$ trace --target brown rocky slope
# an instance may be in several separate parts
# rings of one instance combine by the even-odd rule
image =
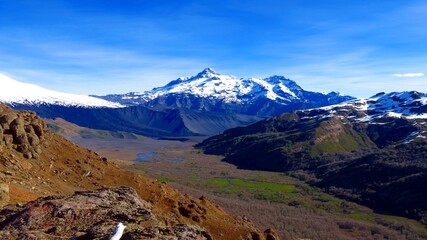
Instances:
[[[15,232],[23,233],[22,229],[36,229],[37,234],[42,234],[45,239],[55,239],[59,236],[83,236],[90,233],[95,237],[105,237],[98,232],[105,228],[113,229],[119,220],[132,225],[126,236],[130,239],[137,239],[145,233],[152,231],[157,232],[177,232],[186,230],[181,228],[187,228],[196,233],[216,239],[273,239],[274,232],[266,236],[253,224],[244,218],[230,216],[220,207],[203,197],[198,199],[182,194],[166,185],[145,177],[119,169],[116,165],[92,151],[78,146],[46,129],[45,124],[34,113],[27,111],[15,111],[4,105],[0,105],[0,204],[23,203],[36,200],[22,207],[10,205],[2,210],[0,221],[0,234],[7,234]],[[62,216],[51,212],[53,206],[63,206],[74,199],[90,199],[81,202],[92,201],[90,197],[98,197],[106,194],[114,199],[128,201],[134,199],[146,207],[144,213],[150,212],[148,218],[143,221],[136,220],[124,213],[118,214],[119,218],[115,218],[108,215],[96,215],[98,227],[92,225],[90,216],[84,222],[89,225],[84,230],[77,227],[80,215],[74,214],[70,221],[64,224],[67,228],[61,228],[61,224],[57,221],[46,229],[46,225],[37,227],[36,219],[26,227],[23,221],[29,216],[17,214],[27,209],[27,213],[40,214],[40,209],[34,206],[47,206],[48,216]],[[76,191],[92,190],[104,188],[93,192],[78,193],[70,197],[56,197],[59,196],[70,196]],[[94,209],[109,207],[114,208],[114,203],[108,204],[104,202]],[[117,188],[105,189],[114,186],[126,186],[134,189],[140,200],[133,194],[133,190],[128,188]],[[56,196],[35,200],[38,198],[52,195]],[[136,218],[145,218],[143,214]]]

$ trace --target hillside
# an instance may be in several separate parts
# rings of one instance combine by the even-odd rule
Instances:
[[[153,137],[170,137],[208,135],[214,135],[222,132],[227,129],[239,126],[243,126],[261,120],[262,118],[254,116],[238,114],[213,113],[182,109],[168,109],[158,110],[141,106],[134,106],[122,108],[87,108],[52,105],[27,105],[15,104],[13,108],[19,110],[29,110],[37,112],[39,116],[50,119],[61,118],[78,125],[84,127],[101,130],[126,132]]]
[[[401,144],[391,147],[387,147],[366,155],[355,158],[349,161],[343,161],[328,165],[320,166],[316,173],[320,181],[316,185],[328,189],[328,191],[336,195],[366,204],[374,209],[380,210],[386,213],[392,213],[417,219],[427,225],[427,196],[424,190],[427,183],[427,141],[417,141],[406,144]]]
[[[197,146],[209,154],[219,154],[225,156],[224,160],[234,164],[241,168],[288,172],[304,170],[303,178],[336,194],[371,206],[378,210],[409,216],[425,221],[427,207],[423,190],[426,182],[425,175],[427,164],[426,152],[427,147],[426,104],[426,95],[418,92],[404,92],[402,93],[379,94],[369,99],[352,101],[328,107],[292,112],[273,117],[248,126],[227,130],[223,134],[212,137]]]
[[[121,170],[113,163],[92,151],[73,144],[67,140],[47,130],[44,124],[34,113],[26,111],[14,111],[4,105],[0,105],[1,140],[0,145],[0,175],[1,187],[0,202],[4,205],[10,203],[23,203],[34,200],[40,197],[54,195],[69,195],[77,191],[96,189],[108,186],[127,186],[133,188],[141,199],[151,204],[150,210],[158,221],[153,222],[149,225],[144,227],[155,227],[161,223],[160,227],[173,227],[182,224],[194,226],[204,229],[215,239],[264,239],[263,234],[251,223],[241,218],[230,216],[222,209],[205,198],[197,199],[180,193],[166,185],[151,179]],[[6,231],[11,231],[11,225],[6,222],[0,223],[0,234],[6,235]],[[61,234],[61,228],[54,231],[47,231],[43,234],[57,234]],[[3,210],[4,214],[11,211]],[[128,218],[124,217],[125,224]]]

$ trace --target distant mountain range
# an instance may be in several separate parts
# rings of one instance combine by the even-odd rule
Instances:
[[[0,103],[5,103],[17,109],[31,110],[46,118],[55,118],[59,117],[83,127],[114,131],[125,131],[154,137],[175,136],[213,135],[234,127],[248,125],[264,118],[288,111],[329,105],[355,98],[334,92],[327,94],[305,91],[293,81],[279,76],[275,76],[265,79],[251,78],[245,79],[219,74],[208,68],[192,77],[180,78],[162,87],[143,93],[133,93],[102,96],[84,96],[52,91],[30,84],[22,83],[0,74],[0,81],[5,87],[0,89]]]
[[[255,78],[239,78],[234,76],[224,75],[217,73],[210,68],[206,68],[201,72],[196,75],[191,77],[179,78],[162,87],[154,88],[153,90],[142,93],[133,92],[125,94],[117,94],[102,96],[93,96],[107,100],[130,106],[139,105],[143,105],[148,107],[161,108],[186,109],[202,111],[209,111],[227,113],[234,113],[265,117],[272,116],[288,111],[311,108],[330,105],[354,99],[354,97],[343,95],[336,92],[325,94],[307,91],[303,89],[293,81],[281,76],[273,76],[265,79]]]
[[[246,165],[254,167],[260,167],[271,170],[288,170],[310,167],[301,165],[303,160],[297,157],[297,162],[283,161],[292,155],[312,158],[328,154],[344,153],[353,151],[373,149],[427,139],[427,95],[419,92],[402,92],[400,93],[378,94],[371,98],[354,100],[326,107],[295,111],[290,113],[286,113],[266,119],[246,127],[241,127],[228,130],[221,134],[210,138],[200,145],[208,152],[224,154],[228,159],[240,159],[238,164]],[[272,166],[268,160],[270,154],[281,155],[283,152],[285,158],[277,162],[280,166]],[[250,156],[242,158],[239,153],[246,153]],[[251,153],[250,149],[256,149],[257,155]],[[262,148],[255,147],[251,144],[261,144]]]
[[[380,93],[368,99],[360,99],[326,107],[296,111],[269,118],[248,126],[231,129],[219,135],[209,138],[197,146],[205,151],[205,153],[224,155],[226,161],[234,164],[241,168],[289,172],[326,189],[333,193],[368,205],[378,210],[414,217],[427,223],[427,196],[424,190],[427,183],[427,94],[413,91],[409,92]]]

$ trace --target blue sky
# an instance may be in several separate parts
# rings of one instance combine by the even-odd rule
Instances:
[[[410,0],[377,1],[369,0],[350,1],[346,0],[268,0],[258,1],[252,0],[206,1],[101,0],[0,0],[0,71],[18,80],[37,84],[50,89],[83,94],[125,93],[131,91],[144,91],[164,84],[179,77],[195,75],[206,67],[211,67],[220,73],[244,77],[267,77],[273,75],[282,75],[294,80],[307,90],[326,92],[334,90],[359,97],[367,97],[381,91],[417,90],[427,93],[427,37],[427,2]]]

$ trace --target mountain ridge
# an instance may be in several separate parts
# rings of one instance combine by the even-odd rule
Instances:
[[[151,90],[142,93],[132,92],[125,94],[114,94],[103,96],[94,96],[104,99],[118,102],[125,105],[142,105],[151,107],[182,108],[205,111],[210,111],[232,113],[261,116],[263,117],[276,115],[288,111],[329,105],[339,103],[347,100],[354,99],[354,97],[342,95],[335,92],[325,94],[314,92],[306,91],[299,86],[295,81],[277,75],[266,78],[240,78],[230,75],[222,75],[209,68],[205,68],[202,72],[190,77],[182,77],[172,81],[162,87],[157,87]]]
[[[124,106],[118,103],[114,103],[109,101],[84,95],[79,95],[54,91],[43,88],[37,85],[19,82],[5,75],[0,73],[0,84],[2,84],[0,91],[0,103],[3,103],[11,105],[20,104],[35,105],[46,104],[68,106],[94,108],[119,108]]]

